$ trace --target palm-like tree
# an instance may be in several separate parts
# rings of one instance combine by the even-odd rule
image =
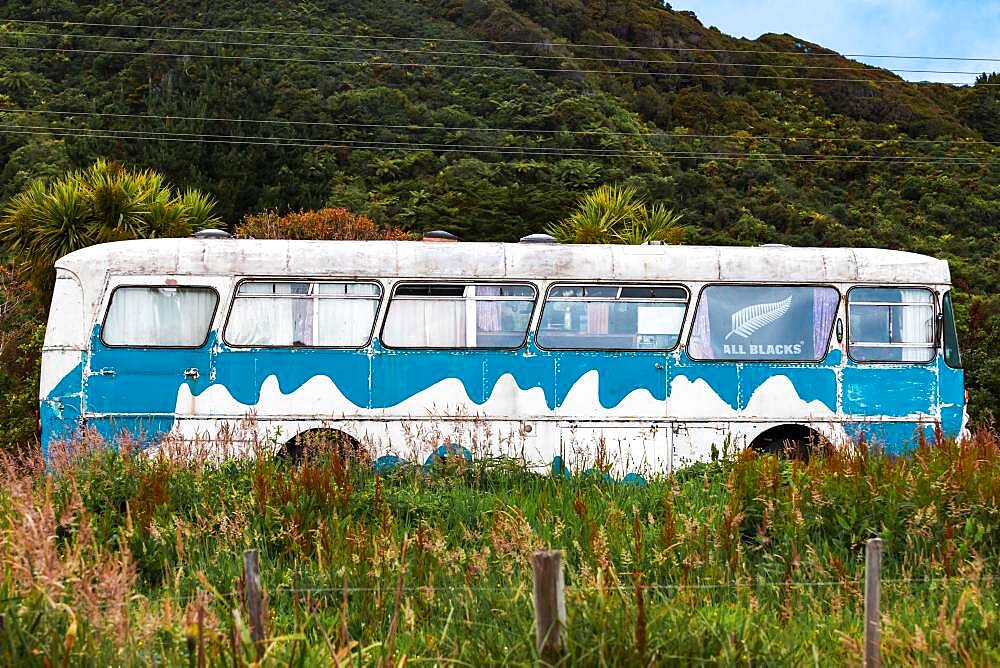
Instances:
[[[683,216],[658,204],[649,206],[639,197],[636,189],[629,186],[606,184],[587,194],[581,199],[575,211],[566,219],[549,227],[546,231],[562,243],[611,243],[640,244],[656,241],[673,244],[682,243],[687,230],[678,223]]]
[[[137,238],[187,236],[197,229],[221,226],[221,221],[214,213],[215,201],[210,197],[192,189],[179,194],[165,183],[162,176],[149,170],[130,170],[115,162],[100,160],[87,169],[69,174],[50,183],[38,179],[11,199],[0,218],[0,240],[5,250],[23,265],[34,286],[43,293],[51,284],[53,263],[61,256],[94,243]]]

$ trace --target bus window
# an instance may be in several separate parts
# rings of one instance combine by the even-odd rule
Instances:
[[[952,293],[949,292],[944,295],[942,302],[943,308],[943,332],[944,354],[946,364],[953,368],[962,368],[962,363],[960,353],[955,319],[952,300]]]
[[[919,288],[852,288],[848,294],[849,326],[849,353],[852,359],[862,362],[914,362],[927,363],[935,357],[935,316],[933,295],[930,290]]]
[[[270,347],[327,347],[358,348],[366,345],[372,332],[381,294],[381,287],[375,283],[319,282],[279,282],[243,281],[238,287],[224,335],[225,342],[231,346]]]
[[[151,286],[147,287],[118,287],[113,292],[101,333],[101,339],[107,346],[198,348],[206,342],[219,297],[214,289],[203,287],[181,287]]]
[[[538,343],[542,348],[577,350],[671,350],[677,345],[688,302],[686,289],[679,287],[599,285],[556,285],[551,288],[543,310],[538,332]]]
[[[703,290],[699,299],[688,347],[689,355],[694,359],[709,360],[774,361],[818,361],[824,358],[828,350],[830,335],[840,298],[838,291],[831,287],[795,286],[713,285]]]
[[[524,284],[499,284],[479,285],[457,284],[401,284],[396,289],[389,305],[381,339],[386,346],[401,348],[474,348],[514,349],[524,344],[535,301],[535,287]]]

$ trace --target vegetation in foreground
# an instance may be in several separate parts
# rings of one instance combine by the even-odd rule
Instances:
[[[749,454],[685,470],[640,486],[610,482],[599,476],[565,478],[532,474],[508,462],[442,463],[376,475],[368,463],[351,463],[333,454],[314,455],[297,464],[266,459],[218,462],[153,458],[81,443],[46,469],[40,462],[5,461],[0,492],[0,663],[7,665],[248,665],[262,658],[265,665],[532,664],[535,660],[529,554],[543,545],[563,550],[567,577],[568,665],[623,665],[691,663],[828,665],[861,662],[863,542],[875,534],[884,538],[883,649],[887,665],[956,664],[983,665],[1000,663],[1000,590],[996,585],[1000,555],[1000,453],[995,435],[980,433],[968,444],[923,445],[906,458],[858,449],[793,463]],[[259,650],[250,642],[240,595],[242,550],[260,550],[268,636]]]

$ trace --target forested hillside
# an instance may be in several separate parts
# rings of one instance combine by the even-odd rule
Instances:
[[[972,87],[907,83],[891,72],[865,66],[789,35],[766,35],[754,41],[735,39],[652,0],[452,0],[279,3],[205,2],[139,3],[129,2],[4,2],[0,11],[0,199],[7,199],[35,177],[55,175],[102,157],[157,170],[176,186],[200,188],[219,199],[218,213],[231,226],[250,213],[336,206],[367,214],[378,222],[413,230],[446,228],[466,239],[515,239],[562,219],[583,192],[612,181],[635,187],[644,198],[683,213],[690,243],[881,246],[919,251],[952,261],[974,408],[978,416],[1000,412],[1000,312],[997,222],[1000,218],[1000,77],[984,74]]]

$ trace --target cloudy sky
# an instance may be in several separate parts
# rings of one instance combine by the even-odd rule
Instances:
[[[724,33],[739,37],[755,38],[764,33],[789,33],[845,54],[897,55],[998,59],[996,63],[953,60],[922,60],[855,57],[859,61],[894,70],[905,79],[971,83],[975,75],[898,71],[904,70],[1000,71],[1000,0],[982,1],[960,0],[772,0],[765,2],[748,2],[744,0],[681,0],[669,2],[675,10],[693,10],[705,26],[715,26]]]

